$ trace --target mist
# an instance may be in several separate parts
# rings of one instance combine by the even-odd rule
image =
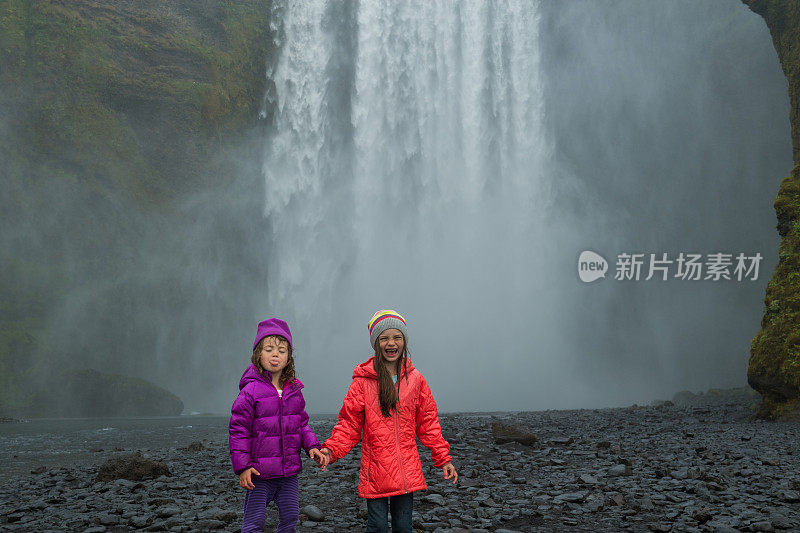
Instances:
[[[671,397],[676,391],[745,385],[749,345],[762,317],[764,289],[777,261],[778,238],[772,201],[792,162],[786,82],[763,20],[740,2],[648,1],[398,3],[377,1],[277,3],[273,15],[280,55],[265,71],[269,82],[260,121],[232,156],[238,172],[213,185],[185,191],[170,209],[118,202],[64,180],[42,184],[36,197],[10,190],[6,217],[19,221],[1,235],[7,256],[56,268],[59,278],[17,292],[52,291],[36,358],[50,374],[67,362],[145,378],[181,396],[187,412],[227,413],[248,360],[257,323],[274,315],[288,321],[293,331],[297,372],[310,413],[337,412],[355,366],[371,355],[366,324],[376,309],[393,308],[407,319],[411,360],[429,382],[441,411],[510,411],[621,406]],[[614,280],[614,260],[619,253],[667,253],[672,260],[679,253],[762,253],[757,281]],[[606,279],[584,284],[577,276],[577,258],[582,250],[594,250],[610,262]],[[0,114],[0,134],[13,137],[13,109]],[[11,159],[3,162],[7,173],[28,171]]]
[[[266,216],[272,228],[267,315],[283,315],[295,328],[298,366],[312,410],[335,410],[349,383],[353,366],[371,355],[365,323],[376,309],[394,308],[407,318],[412,360],[428,379],[443,411],[489,411],[616,406],[671,397],[677,390],[744,385],[750,340],[759,327],[764,287],[775,264],[778,239],[771,202],[791,163],[786,84],[763,20],[733,0],[727,3],[583,2],[554,5],[544,3],[382,4],[307,6],[286,9],[284,50],[275,72],[279,112],[265,148]],[[719,253],[764,255],[756,281],[613,280],[614,257],[620,253]],[[596,250],[612,263],[609,277],[590,285],[579,281],[575,265],[581,250]]]

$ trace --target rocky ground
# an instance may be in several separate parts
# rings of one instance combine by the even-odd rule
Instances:
[[[749,531],[800,531],[800,422],[752,422],[753,396],[724,391],[700,396],[681,392],[670,402],[622,408],[567,410],[515,413],[442,415],[442,425],[460,475],[456,487],[443,480],[441,472],[431,467],[428,451],[421,447],[430,490],[415,495],[414,522],[416,531],[452,532],[681,531],[716,532]],[[244,494],[230,471],[225,426],[221,418],[218,427],[195,432],[185,430],[159,448],[119,448],[96,454],[96,462],[82,461],[57,466],[51,462],[5,476],[0,491],[0,529],[12,531],[235,531],[240,527]],[[301,532],[363,532],[366,506],[356,495],[359,448],[321,474],[309,459],[301,476]],[[103,460],[130,453],[142,449],[142,458],[163,462],[171,472],[156,479],[97,481]],[[334,420],[318,419],[312,424],[320,439],[328,436]],[[271,506],[266,531],[274,531],[277,515]],[[110,477],[106,467],[101,477]]]

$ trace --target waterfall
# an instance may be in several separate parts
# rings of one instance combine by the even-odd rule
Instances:
[[[370,355],[365,330],[367,318],[379,307],[393,307],[405,314],[412,332],[411,350],[423,339],[428,348],[443,349],[441,331],[467,325],[479,315],[482,323],[502,327],[509,325],[508,306],[523,306],[535,285],[536,252],[546,248],[543,213],[549,201],[547,174],[548,142],[543,126],[543,108],[538,49],[538,4],[534,2],[361,2],[356,9],[333,2],[289,2],[284,8],[284,50],[273,75],[278,93],[274,132],[267,143],[264,171],[267,195],[265,213],[271,225],[274,246],[269,251],[269,309],[295,319],[301,339],[306,327],[319,334],[322,323],[341,322],[339,335],[358,340],[342,343],[346,364]],[[333,25],[344,21],[353,40],[339,39]]]
[[[693,242],[698,209],[683,201],[696,195],[696,165],[675,155],[708,144],[729,115],[715,103],[721,90],[739,87],[735,71],[706,67],[695,50],[710,50],[708,64],[735,64],[736,54],[720,43],[737,40],[727,25],[750,16],[742,6],[646,4],[616,2],[606,5],[551,5],[525,0],[295,1],[275,1],[280,17],[280,57],[267,75],[275,90],[267,103],[275,113],[264,151],[265,215],[272,245],[263,252],[269,271],[262,316],[282,316],[295,328],[299,375],[316,379],[308,398],[341,398],[353,366],[371,355],[365,324],[374,311],[391,306],[407,318],[412,359],[428,378],[450,386],[449,409],[573,407],[598,401],[627,401],[681,384],[687,368],[668,364],[695,342],[670,332],[662,316],[692,320],[690,297],[657,307],[661,286],[615,284],[612,279],[588,287],[578,281],[574,270],[579,251],[600,246],[600,252],[620,253],[623,246],[675,246]],[[732,142],[703,173],[710,183],[718,183],[748,144]],[[484,377],[504,387],[502,401],[474,398],[468,391],[486,385]],[[721,73],[719,79],[682,78],[675,72]],[[720,224],[722,208],[702,213],[703,223]],[[726,347],[714,347],[717,367],[724,366]],[[758,53],[775,59],[766,37]],[[657,329],[661,344],[651,343]]]

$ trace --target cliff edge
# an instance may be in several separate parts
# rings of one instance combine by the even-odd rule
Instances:
[[[779,262],[767,287],[764,300],[765,308],[760,330],[752,340],[747,376],[749,384],[764,396],[756,417],[770,419],[800,419],[800,5],[794,0],[741,0],[753,11],[763,17],[769,30],[783,70],[787,78],[790,101],[790,116],[794,167],[781,184],[774,205],[777,217],[777,229],[780,235]]]

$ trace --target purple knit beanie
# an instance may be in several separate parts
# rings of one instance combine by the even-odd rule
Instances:
[[[284,321],[277,318],[271,318],[261,322],[258,325],[256,337],[253,346],[253,350],[255,350],[261,340],[266,337],[272,335],[278,335],[285,338],[288,342],[291,349],[293,349],[292,344],[292,336],[288,324]]]

